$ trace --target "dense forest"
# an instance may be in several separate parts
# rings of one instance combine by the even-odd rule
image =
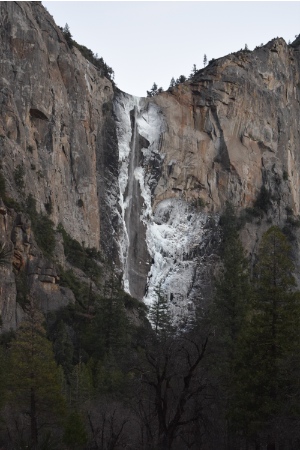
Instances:
[[[1,335],[0,358],[1,395],[0,446],[4,449],[123,449],[142,450],[225,449],[298,449],[300,444],[299,415],[300,386],[299,381],[300,366],[299,345],[300,293],[296,290],[290,244],[286,236],[277,226],[271,226],[262,237],[254,267],[250,266],[239,237],[242,220],[235,215],[232,205],[228,205],[220,221],[222,240],[220,251],[220,266],[212,298],[200,302],[193,317],[175,326],[171,321],[168,303],[158,289],[156,301],[148,312],[144,305],[123,292],[118,279],[107,268],[104,276],[97,263],[102,257],[96,251],[84,249],[60,227],[68,260],[85,271],[91,279],[89,284],[79,279],[72,270],[64,271],[60,268],[61,284],[73,288],[76,303],[43,316],[26,290],[26,278],[18,292],[24,293],[20,300],[26,312],[26,318],[17,331]],[[11,264],[9,250],[1,248],[1,265]],[[27,211],[38,222],[32,199],[27,199]]]

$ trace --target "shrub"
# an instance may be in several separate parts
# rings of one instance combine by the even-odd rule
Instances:
[[[289,215],[286,220],[286,222],[292,226],[292,227],[299,228],[300,226],[300,222],[299,217],[297,218],[290,215]]]
[[[197,209],[203,209],[206,205],[206,204],[203,198],[199,197],[195,199],[191,202],[191,206]]]
[[[290,206],[286,206],[285,209],[288,216],[293,215],[293,211],[291,207]]]
[[[16,300],[19,305],[24,309],[29,303],[30,302],[29,297],[29,288],[27,276],[25,272],[26,271],[20,271],[15,277],[17,295],[16,296]]]
[[[72,37],[68,24],[66,24],[64,28],[59,27],[63,33],[69,47],[69,48],[76,47],[87,60],[91,62],[94,66],[100,70],[101,76],[104,76],[112,81],[113,81],[114,77],[114,72],[112,68],[107,65],[104,61],[102,57],[99,58],[97,54],[95,54],[88,48],[83,45],[78,44]]]
[[[283,173],[283,180],[286,181],[288,180],[288,172],[284,170]]]
[[[95,259],[99,261],[101,260],[101,256],[99,252],[94,248],[90,249],[85,249],[78,241],[74,239],[69,235],[60,223],[57,230],[62,233],[64,249],[65,255],[67,259],[71,264],[85,272],[89,276],[94,280],[98,280],[101,274],[101,269],[98,264],[94,261]]]
[[[254,203],[254,208],[257,208],[261,210],[266,214],[271,206],[271,202],[272,198],[270,191],[263,185],[257,198]]]
[[[19,210],[21,209],[19,203],[17,202],[13,199],[7,196],[6,191],[6,184],[5,179],[2,173],[0,173],[0,196],[2,199],[4,203],[8,208],[12,208],[18,211]]]
[[[27,214],[28,214],[31,220],[32,228],[36,241],[39,247],[47,256],[52,257],[55,246],[55,234],[54,225],[52,221],[45,215],[41,213],[37,213],[36,208],[36,201],[30,193],[26,200],[25,206]]]
[[[16,168],[14,172],[14,178],[16,185],[19,190],[21,190],[23,189],[25,185],[24,180],[25,171],[24,166],[19,164]]]

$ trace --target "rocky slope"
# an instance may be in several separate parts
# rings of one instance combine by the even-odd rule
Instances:
[[[212,62],[189,81],[151,98],[138,98],[122,93],[74,48],[69,48],[62,33],[40,2],[0,2],[0,9],[0,76],[0,145],[1,173],[6,183],[6,195],[24,205],[30,193],[36,200],[37,211],[50,217],[56,227],[60,223],[71,236],[85,246],[100,249],[123,275],[124,288],[135,297],[151,304],[159,289],[167,294],[176,314],[193,307],[194,297],[205,296],[215,263],[219,237],[217,222],[226,201],[233,202],[239,214],[255,205],[259,207],[244,214],[246,223],[241,234],[249,253],[253,255],[262,232],[273,222],[286,227],[287,232],[297,240],[296,217],[300,212],[300,179],[299,92],[300,63],[298,39],[290,47],[281,39],[276,39],[252,52],[241,51]],[[22,315],[22,309],[16,306],[16,279],[23,270],[30,278],[31,293],[40,298],[44,311],[74,300],[72,293],[60,287],[55,260],[65,263],[60,236],[57,232],[53,263],[44,257],[35,242],[26,212],[21,215],[4,200],[1,212],[1,241],[14,251],[13,267],[1,268],[0,306],[4,330],[15,326]],[[296,262],[300,260],[295,240],[294,250]]]

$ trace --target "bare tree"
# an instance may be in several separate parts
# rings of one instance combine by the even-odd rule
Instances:
[[[187,428],[203,419],[203,400],[208,383],[204,366],[202,362],[207,351],[208,335],[202,339],[195,334],[184,333],[180,335],[166,336],[162,339],[157,336],[146,344],[144,356],[144,363],[138,369],[141,374],[140,389],[138,393],[139,399],[139,416],[143,425],[144,449],[153,448],[164,450],[172,449],[181,442],[181,448],[192,448],[195,442],[188,437]]]

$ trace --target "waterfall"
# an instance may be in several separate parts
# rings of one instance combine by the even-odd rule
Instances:
[[[125,201],[124,221],[127,235],[127,253],[124,268],[124,287],[127,292],[131,294],[130,285],[130,276],[133,260],[132,252],[134,243],[134,235],[135,231],[138,227],[134,222],[133,218],[136,216],[137,212],[138,202],[139,188],[138,183],[134,176],[135,169],[139,164],[139,149],[137,145],[137,126],[138,104],[139,103],[138,98],[134,98],[136,104],[134,104],[133,110],[130,111],[130,117],[132,132],[130,147],[128,170],[127,193]]]
[[[120,256],[123,272],[123,287],[128,293],[150,305],[156,300],[158,287],[169,298],[172,315],[178,318],[193,308],[192,293],[195,276],[199,266],[199,258],[195,253],[208,241],[206,225],[210,217],[188,204],[184,199],[174,198],[165,199],[159,203],[154,211],[152,211],[152,197],[161,174],[159,169],[162,165],[164,156],[160,150],[163,134],[166,129],[164,118],[158,106],[150,100],[131,96],[120,92],[115,100],[114,109],[117,120],[117,132],[119,152],[119,211],[120,233],[119,240]]]
[[[120,259],[123,269],[123,288],[133,296],[141,300],[144,298],[147,276],[149,272],[151,258],[147,244],[146,234],[148,226],[152,216],[151,193],[155,186],[157,181],[151,167],[159,164],[162,158],[159,151],[161,139],[161,135],[164,130],[164,123],[158,107],[145,99],[128,95],[124,93],[119,93],[114,102],[114,110],[117,121],[117,133],[119,153],[119,204],[120,208],[119,217],[120,226],[119,249]]]

